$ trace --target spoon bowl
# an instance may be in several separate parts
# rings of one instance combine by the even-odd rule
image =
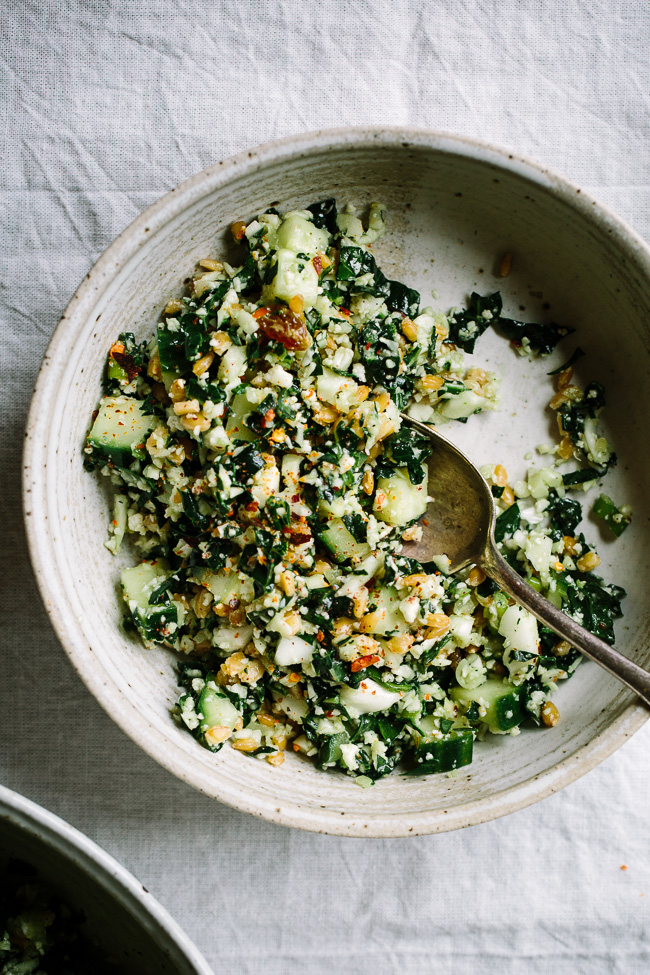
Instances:
[[[420,540],[408,543],[408,554],[421,562],[428,562],[441,557],[448,559],[447,573],[451,575],[470,564],[477,564],[491,537],[495,518],[495,509],[489,486],[479,471],[460,449],[435,429],[402,413],[402,421],[429,439],[434,445],[433,460],[429,463],[428,492],[430,500],[427,508],[425,529]]]

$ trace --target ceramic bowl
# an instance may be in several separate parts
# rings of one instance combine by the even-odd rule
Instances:
[[[73,909],[82,911],[85,916],[81,931],[100,948],[120,972],[147,975],[212,975],[212,971],[193,944],[162,907],[130,873],[83,834],[50,812],[0,785],[0,870],[4,870],[7,863],[15,859],[26,862],[37,870],[37,879],[53,889]]]
[[[29,418],[24,486],[26,517],[34,568],[51,620],[75,668],[109,714],[138,744],[175,775],[222,802],[278,823],[337,834],[380,836],[412,835],[467,826],[509,813],[560,789],[610,754],[647,719],[628,690],[590,663],[555,696],[562,718],[553,730],[525,729],[519,737],[498,738],[477,747],[474,764],[453,777],[409,778],[396,774],[364,791],[342,774],[327,774],[294,754],[278,769],[225,748],[214,756],[172,722],[168,710],[178,696],[172,659],[166,651],[146,651],[120,628],[122,612],[117,592],[120,564],[103,548],[110,503],[98,478],[84,472],[81,452],[111,341],[124,329],[149,337],[166,300],[181,293],[184,280],[200,258],[228,253],[228,226],[273,204],[289,210],[329,196],[361,208],[378,199],[388,207],[389,234],[375,246],[385,272],[420,289],[424,301],[445,309],[463,302],[469,292],[502,290],[506,314],[528,320],[557,321],[577,329],[551,359],[532,361],[517,356],[507,342],[496,335],[483,336],[474,358],[502,375],[502,410],[445,428],[478,463],[501,462],[515,479],[525,472],[524,454],[553,437],[548,370],[565,360],[578,342],[589,353],[577,365],[577,381],[601,380],[608,388],[607,429],[620,459],[606,492],[636,508],[635,525],[617,541],[599,540],[606,577],[628,588],[625,620],[618,628],[618,646],[641,664],[648,663],[648,605],[639,582],[648,563],[646,486],[649,481],[646,423],[649,392],[650,252],[631,229],[573,184],[531,161],[479,142],[426,131],[358,128],[319,132],[273,143],[223,161],[188,180],[143,213],[105,252],[73,296],[45,356]],[[497,277],[497,262],[506,252],[514,256],[508,278]],[[590,521],[585,531],[598,540],[599,528]]]

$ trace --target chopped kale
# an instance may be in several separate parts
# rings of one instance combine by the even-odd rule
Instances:
[[[338,235],[337,218],[337,208],[335,199],[328,199],[316,202],[306,208],[312,213],[314,225],[318,228],[327,230],[330,234],[334,236]]]
[[[514,503],[496,518],[494,532],[495,540],[498,544],[506,538],[513,535],[520,525],[520,509],[518,504]]]
[[[398,311],[406,316],[417,317],[419,312],[420,298],[419,293],[415,290],[397,281],[388,281],[388,294],[386,299],[386,303],[389,309],[393,311]]]
[[[367,523],[360,513],[345,514],[342,520],[356,541],[360,543],[366,542],[367,538]]]
[[[614,620],[622,616],[621,601],[627,593],[620,586],[606,586],[591,574],[578,582],[570,576],[567,580],[567,591],[566,596],[569,612],[587,629],[611,644],[615,643]]]
[[[243,266],[237,270],[233,283],[239,291],[245,293],[255,288],[259,287],[259,276],[256,263],[250,251]]]
[[[395,322],[389,318],[371,321],[362,327],[359,334],[359,352],[366,371],[367,376],[375,382],[384,385],[395,381],[399,375],[400,365],[400,355]]]
[[[257,446],[253,442],[238,453],[233,462],[237,470],[238,478],[245,481],[266,465]]]
[[[387,442],[394,462],[399,466],[406,467],[412,484],[416,485],[421,483],[425,480],[426,474],[422,465],[431,454],[433,449],[431,441],[411,428],[403,426],[398,433],[392,435]]]
[[[546,375],[552,376],[556,375],[573,366],[581,357],[585,355],[584,351],[578,346],[567,361]]]
[[[563,429],[576,444],[585,427],[585,419],[590,418],[596,418],[601,409],[605,406],[605,391],[603,385],[597,382],[592,382],[586,387],[582,400],[564,403],[559,410]]]
[[[353,280],[365,274],[369,274],[376,275],[378,269],[373,255],[368,251],[362,247],[351,245],[342,245],[340,252],[339,262],[337,270],[337,279],[344,281]]]
[[[377,266],[374,256],[368,251],[361,247],[350,245],[342,245],[337,272],[337,279],[343,281],[352,281],[364,275],[372,275],[372,283],[361,286],[357,289],[384,298],[389,310],[400,312],[411,317],[416,317],[419,312],[420,298],[418,292],[401,283],[387,279]]]
[[[491,295],[483,297],[473,291],[470,297],[468,307],[463,311],[458,311],[449,317],[449,340],[466,352],[473,353],[476,341],[492,323],[499,319],[502,306],[500,293],[496,292]]]
[[[586,468],[567,473],[562,476],[563,485],[566,487],[571,487],[588,482],[596,480],[602,477],[602,473],[594,468]]]
[[[546,325],[522,322],[502,316],[502,300],[499,291],[485,297],[473,292],[470,297],[466,310],[456,312],[449,317],[449,339],[468,353],[473,353],[477,339],[492,325],[502,330],[507,338],[539,355],[548,355],[564,337],[574,331],[574,329],[552,323]]]
[[[162,369],[173,372],[181,373],[188,370],[189,366],[185,351],[185,336],[181,330],[170,330],[169,321],[158,326],[157,339],[158,352]]]
[[[545,356],[551,353],[560,341],[575,330],[567,326],[561,326],[554,323],[542,324],[521,322],[511,319],[500,317],[497,325],[504,333],[509,340],[541,356]]]
[[[578,501],[565,497],[560,497],[555,489],[550,489],[548,496],[548,511],[550,515],[551,525],[558,530],[564,535],[570,536],[574,535],[576,528],[582,517],[582,507]]]

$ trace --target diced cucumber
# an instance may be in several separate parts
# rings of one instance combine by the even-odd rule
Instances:
[[[108,379],[126,383],[128,382],[128,372],[118,363],[111,356],[108,361],[107,374]]]
[[[209,681],[199,697],[196,708],[197,712],[200,716],[199,731],[204,734],[210,727],[224,727],[234,730],[237,722],[241,716],[239,712],[228,698],[221,692],[210,686]]]
[[[111,537],[105,542],[105,546],[114,554],[118,554],[126,530],[128,517],[128,508],[129,502],[127,496],[117,493],[114,498],[113,509],[113,518],[110,524],[109,529]]]
[[[233,399],[230,409],[230,413],[226,425],[226,431],[230,439],[234,442],[240,441],[245,442],[249,442],[255,439],[255,434],[245,423],[245,418],[252,412],[252,406],[244,393],[239,393]]]
[[[300,454],[288,453],[282,457],[281,470],[282,479],[287,492],[293,494],[298,493],[301,487],[300,482],[300,474],[303,458]]]
[[[359,387],[355,380],[347,376],[343,376],[324,366],[322,373],[316,379],[316,389],[319,399],[334,406],[343,412],[348,413],[358,402],[357,395]]]
[[[227,390],[236,388],[241,382],[247,368],[247,357],[246,348],[242,346],[231,345],[224,353],[219,366],[218,377]]]
[[[166,369],[161,366],[161,374],[163,383],[168,394],[174,381],[179,378],[179,374],[174,370]]]
[[[340,702],[352,718],[364,714],[387,710],[400,700],[401,693],[397,691],[390,691],[370,678],[364,678],[356,688],[345,685],[340,688]]]
[[[507,682],[494,679],[490,679],[479,687],[471,689],[456,687],[452,688],[449,693],[450,697],[466,710],[473,702],[482,703],[486,706],[486,715],[480,719],[488,725],[489,731],[493,733],[505,732],[519,725],[528,714],[525,705],[525,685],[515,687]]]
[[[619,508],[609,496],[601,494],[593,506],[593,513],[602,520],[606,524],[616,537],[620,536],[630,523],[631,519],[631,508],[624,506]]]
[[[312,256],[319,252],[325,252],[329,245],[329,235],[326,230],[317,228],[313,223],[297,213],[290,213],[283,220],[277,232],[277,246],[292,251],[296,254],[305,253]]]
[[[297,295],[302,297],[305,309],[312,307],[318,296],[318,275],[311,260],[298,258],[293,251],[285,248],[281,248],[276,251],[277,259],[276,273],[271,283],[263,288],[262,299],[263,303],[271,303],[277,298],[287,302]]]
[[[262,510],[270,498],[278,494],[280,487],[280,470],[274,463],[268,464],[255,473],[250,491],[253,498],[258,504]]]
[[[349,559],[361,559],[368,555],[371,550],[369,544],[365,542],[357,542],[344,524],[341,519],[336,518],[327,524],[327,528],[319,533],[319,537],[322,544],[332,555],[337,562],[342,563]]]
[[[423,732],[424,736],[429,736],[431,732],[437,729],[437,719],[432,715],[426,715],[419,719],[418,725],[419,729]]]
[[[505,639],[505,650],[502,662],[507,666],[510,679],[522,681],[527,671],[531,668],[533,659],[539,652],[539,638],[537,621],[534,616],[516,604],[508,607],[502,617],[498,631]]]
[[[274,658],[277,665],[287,667],[311,662],[314,650],[313,645],[302,638],[295,635],[294,636],[281,638],[276,649]]]
[[[122,466],[127,466],[135,456],[142,455],[147,436],[156,424],[156,417],[142,413],[143,402],[127,396],[113,396],[101,399],[99,411],[87,439],[89,445],[102,454]]]
[[[251,639],[253,632],[253,626],[249,624],[243,624],[239,626],[231,626],[223,624],[213,631],[213,645],[219,649],[230,652],[243,649]]]
[[[416,766],[407,773],[411,775],[421,775],[448,772],[470,764],[473,756],[473,733],[470,729],[453,730],[441,737],[424,737],[418,740],[415,751],[415,758]]]
[[[360,619],[359,628],[361,632],[384,637],[392,634],[406,632],[410,629],[399,608],[399,604],[402,598],[395,588],[389,586],[370,594],[370,604],[377,603],[377,608]]]
[[[156,559],[124,570],[121,577],[123,594],[134,622],[146,643],[167,641],[176,626],[177,622],[177,611],[167,592],[163,595],[160,601],[152,604],[151,598],[171,573],[166,560]]]
[[[359,564],[355,566],[354,574],[345,575],[344,580],[337,590],[337,596],[341,598],[351,596],[361,587],[371,580],[383,565],[383,556],[379,556],[372,554],[367,557]],[[336,585],[338,580],[335,578],[330,580],[332,585]],[[340,569],[335,571],[340,573]]]
[[[318,503],[318,513],[325,518],[336,518],[341,519],[344,514],[349,510],[349,495],[336,497],[329,501],[323,498],[319,498]]]
[[[466,389],[459,393],[452,395],[442,403],[439,409],[442,414],[450,419],[464,419],[477,412],[486,408],[487,402],[486,397],[478,396],[472,389]]]
[[[199,584],[207,587],[214,597],[215,603],[221,603],[228,604],[232,599],[237,599],[241,602],[248,603],[252,602],[254,598],[254,588],[253,581],[248,575],[232,570],[213,571],[208,568],[197,568],[189,582],[195,581]]]
[[[421,484],[413,485],[406,468],[400,468],[390,477],[378,479],[374,505],[374,511],[379,519],[393,526],[400,526],[405,525],[419,518],[426,513],[427,505],[427,489],[428,469],[423,463],[425,477]]]

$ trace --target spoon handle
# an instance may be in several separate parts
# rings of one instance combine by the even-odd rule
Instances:
[[[518,574],[494,548],[488,548],[480,563],[481,567],[493,581],[540,621],[590,659],[594,661],[633,690],[650,707],[650,674],[574,621],[530,586]]]

